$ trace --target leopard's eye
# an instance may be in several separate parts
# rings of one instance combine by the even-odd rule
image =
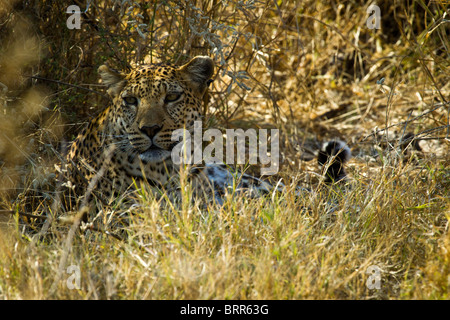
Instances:
[[[166,103],[170,102],[174,102],[181,98],[182,94],[183,93],[168,93],[165,98],[164,101]]]
[[[125,103],[125,104],[130,105],[137,105],[138,100],[137,99],[137,98],[130,96],[125,96],[127,97],[123,97],[123,99]]]

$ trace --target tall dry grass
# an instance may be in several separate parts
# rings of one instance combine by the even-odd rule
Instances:
[[[109,0],[92,3],[82,17],[81,30],[68,30],[66,4],[60,1],[1,1],[0,12],[0,219],[0,297],[10,299],[448,299],[450,286],[449,203],[449,74],[448,5],[443,1],[380,1],[381,29],[367,29],[368,5],[365,1],[302,1],[134,1],[125,3]],[[115,206],[101,210],[92,225],[81,231],[73,224],[64,225],[52,217],[68,214],[61,207],[53,169],[68,141],[109,102],[98,83],[96,68],[106,61],[122,70],[140,62],[182,63],[198,53],[213,56],[218,69],[204,109],[207,125],[223,128],[274,127],[281,129],[282,167],[278,176],[288,184],[286,192],[261,199],[248,199],[240,195],[230,195],[222,207],[191,202],[189,186],[181,204],[173,205],[144,190],[135,195],[141,205],[128,208],[118,200]],[[346,140],[355,155],[349,166],[350,179],[346,184],[323,186],[308,152],[332,137]],[[80,289],[69,289],[73,279],[70,265],[80,269]],[[118,231],[115,219],[130,210],[130,223]],[[380,290],[370,286],[373,265],[380,271]],[[293,197],[293,188],[304,184],[313,190],[302,197]],[[84,11],[86,3],[74,0]],[[17,212],[46,218],[25,217]]]

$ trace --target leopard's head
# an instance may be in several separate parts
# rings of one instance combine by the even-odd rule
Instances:
[[[204,56],[197,56],[185,65],[178,67],[167,65],[142,65],[135,68],[130,72],[126,73],[116,71],[104,65],[98,69],[103,82],[108,88],[108,93],[112,96],[113,104],[110,110],[111,116],[108,124],[109,132],[113,132],[122,138],[140,158],[144,163],[159,163],[170,157],[172,149],[177,142],[172,141],[172,131],[179,129],[193,130],[194,122],[202,118],[202,102],[206,89],[214,71],[214,64],[211,58]]]

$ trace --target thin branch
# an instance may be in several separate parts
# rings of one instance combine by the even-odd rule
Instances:
[[[379,129],[370,134],[363,138],[361,142],[363,142],[368,139],[368,138],[377,134],[381,132],[396,126],[401,126],[405,125],[422,117],[440,108],[450,104],[450,103],[446,102],[448,103],[442,103],[437,105],[433,108],[409,120],[394,124],[391,125],[382,129]]]
[[[107,95],[98,91],[87,88],[80,86],[57,80],[44,78],[43,77],[28,75],[24,75],[27,77],[34,79],[39,80],[61,84],[67,86],[73,87],[75,88],[84,90],[95,93],[109,99],[111,98]]]
[[[17,214],[21,216],[23,216],[29,218],[33,218],[41,220],[45,220],[49,217],[45,216],[36,215],[25,213],[20,211],[10,210],[0,210],[0,214],[8,214],[13,215]]]

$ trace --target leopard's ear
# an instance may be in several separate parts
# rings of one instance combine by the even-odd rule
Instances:
[[[214,64],[213,60],[209,57],[205,56],[196,56],[189,62],[178,69],[181,73],[184,79],[195,89],[200,93],[204,93],[210,79],[213,75],[214,71]]]
[[[110,68],[106,65],[103,65],[98,68],[98,73],[99,73],[103,83],[108,87],[107,92],[113,97],[114,97],[119,94],[121,90],[122,90],[126,83],[125,77],[126,75],[114,69]]]

